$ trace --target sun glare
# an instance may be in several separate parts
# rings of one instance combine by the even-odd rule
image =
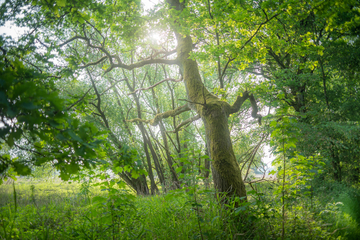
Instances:
[[[160,2],[160,0],[141,0],[142,3],[144,7],[144,11],[147,11],[153,8],[154,6]]]
[[[154,32],[150,34],[150,40],[155,43],[158,44],[160,44],[161,38],[161,37],[160,33],[156,32]]]

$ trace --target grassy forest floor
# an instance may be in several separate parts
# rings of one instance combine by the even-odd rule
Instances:
[[[48,180],[31,180],[20,179],[14,183],[0,185],[0,239],[360,239],[360,194],[356,188],[334,183],[323,183],[319,186],[314,187],[311,195],[286,198],[285,213],[282,212],[281,198],[273,192],[277,183],[264,183],[252,184],[256,192],[249,187],[249,193],[248,202],[240,203],[236,207],[232,204],[222,205],[215,201],[215,195],[213,191],[197,187],[185,190],[179,190],[166,194],[144,197],[137,197],[127,190],[116,188],[116,184],[108,188],[90,185],[86,182],[72,183]],[[283,229],[285,233],[282,237]]]

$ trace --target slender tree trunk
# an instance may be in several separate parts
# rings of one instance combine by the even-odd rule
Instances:
[[[150,155],[148,149],[148,145],[146,140],[145,131],[142,121],[141,123],[140,121],[138,125],[142,135],[143,139],[143,145],[147,161],[148,167],[148,173],[150,181],[151,189],[151,194],[153,195],[159,191],[157,187],[155,182],[153,173],[152,169],[152,165]]]
[[[147,144],[150,150],[154,163],[156,172],[157,172],[160,182],[164,187],[165,185],[165,179],[164,175],[163,170],[160,165],[159,158],[158,160],[158,155],[156,153],[154,149],[148,133],[147,132],[145,128],[145,131]]]
[[[164,127],[162,121],[161,121],[159,125],[160,125],[160,129],[164,144],[164,146],[166,154],[166,160],[168,164],[170,171],[172,182],[173,186],[171,187],[175,189],[177,188],[181,188],[181,186],[176,172],[173,166],[173,163],[169,148],[167,138]]]
[[[148,173],[150,181],[151,188],[151,193],[152,195],[158,192],[159,191],[156,185],[152,169],[152,165],[150,155],[148,149],[148,144],[146,136],[146,131],[144,126],[142,122],[139,122],[138,125],[137,125],[141,133],[143,140],[143,146],[148,166]],[[139,99],[135,92],[131,95],[134,97],[137,109],[137,114],[138,118],[142,119],[141,111],[141,107]],[[132,92],[134,92],[135,84],[135,75],[134,71],[132,71],[133,77],[133,86],[131,86],[127,78],[125,80],[129,90]],[[130,61],[133,62],[133,60]]]
[[[149,190],[147,185],[145,176],[144,175],[140,175],[138,179],[132,178],[131,174],[122,172],[124,173],[119,173],[119,176],[140,195],[147,195],[149,194]],[[101,96],[98,91],[89,71],[88,72],[90,78],[97,97],[98,104],[96,105],[94,104],[101,118],[103,127],[107,129],[109,131],[110,135],[109,139],[111,140],[118,149],[122,149],[122,145],[110,128],[107,118],[104,112],[101,108]],[[121,103],[118,101],[121,113],[121,117],[132,140],[132,136],[131,133],[123,116]],[[115,159],[111,159],[114,163]],[[113,155],[112,153],[109,155]]]

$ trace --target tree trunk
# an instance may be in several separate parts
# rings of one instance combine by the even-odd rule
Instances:
[[[131,174],[124,172],[123,173],[119,173],[119,176],[131,187],[136,191],[138,195],[147,195],[149,194],[149,190],[147,185],[146,178],[144,175],[140,175],[137,179],[133,178],[132,178]],[[110,128],[108,121],[105,114],[101,109],[101,97],[99,94],[95,84],[91,77],[90,72],[88,72],[89,75],[95,91],[98,98],[98,104],[96,105],[95,106],[101,118],[103,127],[107,129],[110,133],[109,140],[113,142],[116,147],[120,150],[122,147],[122,145]],[[122,111],[122,107],[120,102],[118,98],[117,102],[120,108],[121,115],[122,121],[125,125],[125,127],[129,134],[133,142],[133,138],[130,129],[127,125],[126,121],[125,121],[123,112]],[[113,158],[110,158],[112,162],[117,161]],[[116,89],[115,87],[115,89],[117,94],[119,95]],[[109,154],[112,156],[113,154],[114,153]]]
[[[241,176],[241,172],[236,160],[231,141],[230,134],[228,127],[228,116],[231,112],[231,107],[228,103],[221,101],[207,90],[202,82],[197,63],[193,60],[189,58],[192,50],[192,41],[190,35],[182,36],[177,30],[179,25],[175,22],[173,26],[176,37],[178,43],[177,50],[179,64],[182,71],[188,99],[191,102],[190,107],[200,115],[204,123],[206,131],[206,139],[210,147],[210,154],[212,161],[213,176],[215,188],[220,192],[226,192],[230,195],[235,195],[241,197],[246,197],[246,192],[244,183]],[[170,6],[181,12],[184,8],[185,0],[181,3],[177,0],[169,0]]]
[[[209,188],[210,186],[209,178],[210,172],[210,159],[205,159],[204,174],[203,172],[204,179],[204,183],[206,188]],[[205,145],[205,155],[206,155],[210,157],[209,151],[209,147],[207,143]]]
[[[143,145],[147,161],[148,167],[148,173],[150,180],[151,190],[151,194],[153,195],[159,191],[157,187],[155,182],[153,173],[152,169],[152,165],[150,155],[148,151],[148,145],[146,140],[144,124],[141,122],[138,125],[138,126],[141,132],[143,139]]]
[[[205,124],[206,136],[209,146],[210,154],[212,161],[211,165],[214,185],[217,190],[221,192],[227,192],[232,195],[234,194],[240,197],[246,196],[245,186],[241,175],[241,171],[235,157],[230,136],[227,117],[220,104],[215,104],[211,106],[211,111],[206,112],[202,118]]]
[[[148,133],[147,132],[145,128],[145,131],[147,144],[150,150],[154,163],[156,172],[157,172],[160,182],[163,185],[161,186],[165,186],[165,179],[164,174],[159,161],[158,156],[155,151],[152,144],[151,140]]]
[[[139,122],[138,125],[137,125],[141,133],[143,139],[143,143],[144,151],[145,153],[148,166],[148,173],[150,181],[151,188],[151,193],[152,195],[158,192],[159,191],[156,185],[152,169],[152,165],[150,155],[148,149],[148,145],[146,137],[145,128],[142,122]],[[142,119],[141,111],[141,107],[139,99],[135,92],[132,95],[134,98],[136,104],[137,110],[137,114],[138,118]],[[132,92],[134,92],[134,86],[131,86],[128,80],[129,79],[125,79],[126,85],[127,83],[128,89]],[[133,83],[135,84],[134,70],[133,73]]]
[[[136,191],[137,195],[149,195],[149,189],[146,182],[146,178],[144,175],[140,175],[137,179],[135,179],[130,176],[125,172],[121,173],[118,175],[132,188]]]
[[[173,166],[173,163],[171,155],[168,144],[167,137],[165,131],[166,131],[164,126],[163,125],[162,120],[159,125],[160,125],[160,129],[164,144],[164,146],[166,154],[166,160],[168,164],[170,171],[172,181],[172,185],[171,188],[176,189],[181,187],[177,174]]]

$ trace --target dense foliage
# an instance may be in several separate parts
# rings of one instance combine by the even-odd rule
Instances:
[[[360,235],[360,161],[359,89],[360,49],[360,2],[356,0],[324,0],[304,1],[168,0],[149,5],[137,0],[26,0],[5,0],[0,7],[0,26],[15,26],[24,33],[10,36],[7,31],[0,36],[0,183],[8,183],[22,176],[20,182],[1,187],[4,199],[0,206],[0,236],[6,239],[22,238],[85,239],[156,239],[357,239]],[[72,194],[36,195],[34,185],[27,182],[46,177],[81,183]],[[271,165],[265,163],[268,146],[275,157]],[[53,199],[64,199],[62,207]],[[60,189],[63,183],[48,188]]]

